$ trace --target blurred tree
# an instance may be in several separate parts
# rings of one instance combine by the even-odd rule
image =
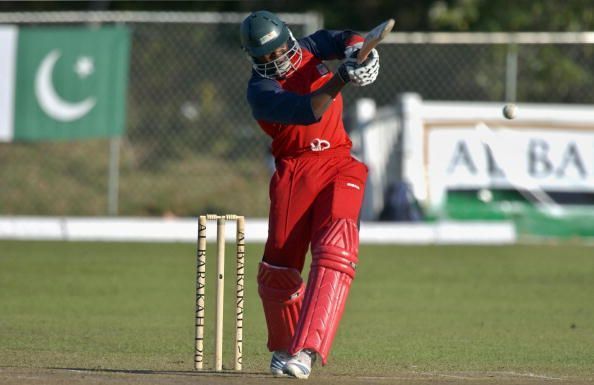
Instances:
[[[446,1],[442,0],[434,3],[429,10],[430,29],[458,31],[548,31],[565,32],[588,31],[594,26],[594,3],[590,0],[572,0],[564,2],[554,0],[509,2],[504,0],[454,0]],[[548,102],[592,102],[583,98],[594,85],[594,78],[591,69],[594,64],[594,51],[591,45],[572,45],[524,46],[519,53],[519,79],[518,100]],[[496,63],[495,59],[484,61],[477,73],[490,67],[489,61]],[[551,84],[557,84],[557,93],[553,94],[549,92]]]
[[[590,0],[575,0],[561,1],[557,0],[523,1],[512,2],[505,0],[441,0],[433,1],[428,10],[429,29],[460,31],[555,31],[559,32],[570,31],[588,31],[594,26],[594,2]]]
[[[267,9],[274,12],[296,12],[315,11],[323,15],[327,28],[365,30],[389,17],[396,18],[399,31],[521,31],[577,31],[590,30],[594,25],[594,2],[590,0],[551,0],[529,1],[485,0],[371,0],[356,2],[345,0],[326,1],[322,0],[277,0],[223,1],[120,1],[95,0],[91,1],[0,1],[0,11],[7,11],[92,10],[160,10],[183,11],[224,11],[247,12],[260,9]]]

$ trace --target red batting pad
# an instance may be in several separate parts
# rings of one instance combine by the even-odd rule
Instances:
[[[268,347],[270,351],[284,350],[288,350],[297,325],[303,299],[304,285],[300,273],[295,269],[270,265],[265,262],[260,262],[258,277],[258,291],[262,301],[263,306],[268,329]]]
[[[303,349],[310,349],[316,351],[322,359],[322,364],[326,364],[328,355],[343,312],[351,284],[354,277],[358,250],[358,233],[357,226],[353,220],[347,219],[338,219],[326,228],[322,235],[315,240],[312,246],[313,253],[312,263],[300,319],[289,352],[294,354]]]

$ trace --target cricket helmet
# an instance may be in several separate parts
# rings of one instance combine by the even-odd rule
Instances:
[[[254,70],[263,77],[270,78],[283,78],[287,77],[297,69],[302,59],[302,54],[300,46],[285,23],[274,14],[267,11],[256,11],[247,16],[242,23],[240,29],[240,37],[243,50],[251,57]],[[287,45],[287,51],[282,55],[268,62],[263,62],[256,60],[275,51],[286,43]]]

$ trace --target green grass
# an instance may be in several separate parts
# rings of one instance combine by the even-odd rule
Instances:
[[[591,377],[594,373],[594,253],[590,247],[565,246],[444,247],[362,246],[358,273],[328,365],[321,372],[326,374],[391,375],[406,372],[511,372],[566,376]],[[78,243],[1,241],[0,246],[0,362],[3,366],[174,370],[191,370],[193,359],[195,261],[193,244]],[[269,355],[265,348],[265,327],[255,281],[262,245],[249,244],[248,251],[244,360],[246,371],[267,371]],[[213,282],[212,274],[208,276],[207,335],[213,335]],[[227,287],[226,336],[231,337],[233,328],[232,284]],[[232,337],[226,340],[225,365],[231,366]],[[207,340],[207,365],[213,354],[212,340]],[[233,263],[228,258],[228,284],[232,283]],[[213,272],[214,259],[211,251],[207,271]]]

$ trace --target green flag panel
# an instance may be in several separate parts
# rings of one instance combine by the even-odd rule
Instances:
[[[83,138],[119,136],[125,131],[125,114],[130,38],[128,29],[120,27],[108,27],[97,29],[75,27],[61,28],[19,28],[15,90],[14,140],[78,139]]]

